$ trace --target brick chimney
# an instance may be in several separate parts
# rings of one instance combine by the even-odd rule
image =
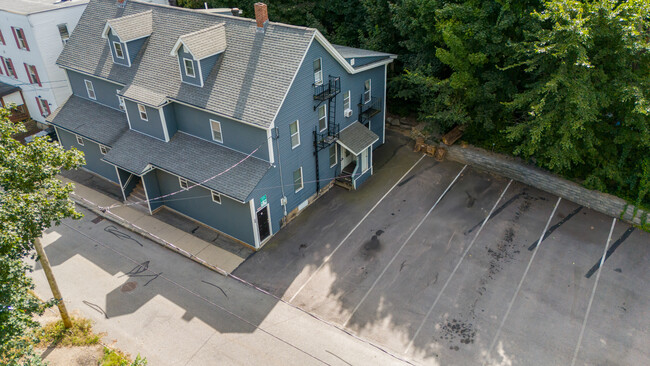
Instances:
[[[124,8],[126,4],[126,1],[128,0],[117,0],[117,7],[122,8]]]
[[[257,31],[260,32],[264,32],[266,26],[269,20],[268,18],[268,14],[267,5],[263,3],[259,2],[254,4],[255,15],[257,26]]]

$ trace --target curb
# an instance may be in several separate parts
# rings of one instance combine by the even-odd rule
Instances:
[[[192,260],[217,273],[226,277],[230,274],[226,271],[216,266],[210,264],[205,261],[165,240],[154,235],[110,212],[101,210],[96,204],[83,198],[73,193],[71,195],[72,200],[77,204],[89,210],[97,215],[113,222],[156,243],[185,257]]]

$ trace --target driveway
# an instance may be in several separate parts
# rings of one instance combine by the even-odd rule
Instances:
[[[43,243],[69,310],[94,320],[96,331],[108,333],[104,341],[130,353],[134,356],[139,353],[148,359],[150,365],[248,365],[253,364],[276,365],[344,365],[361,360],[375,364],[404,364],[399,359],[368,343],[349,335],[333,326],[232,278],[224,277],[192,261],[80,208],[85,217],[79,221],[68,220],[44,233]],[[33,277],[36,284],[36,293],[45,300],[52,297],[41,267],[37,264]]]
[[[413,153],[405,138],[389,133],[387,143],[375,152],[375,174],[358,192],[335,188],[319,199],[237,269],[235,274],[306,310],[417,363],[435,365],[461,364],[538,365],[603,364],[612,365],[650,364],[650,294],[650,285],[645,279],[650,275],[649,234],[606,216],[528,186],[451,162],[441,162]]]

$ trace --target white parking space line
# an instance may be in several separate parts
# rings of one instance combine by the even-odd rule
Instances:
[[[390,266],[423,223],[439,203],[442,199],[455,183],[467,167],[466,164],[460,171],[454,179],[440,196],[434,204],[425,215],[411,233],[391,259],[385,267],[369,289],[365,294],[361,300],[355,307],[347,319],[343,324],[342,324],[344,328],[359,308],[363,303],[385,273]]]
[[[377,202],[340,242],[329,255],[326,256],[320,266],[315,270],[290,299],[289,302],[291,303],[306,286],[315,276],[330,260],[334,254],[344,243],[352,234],[365,220],[375,209],[393,190],[424,158],[426,155],[423,154],[420,159],[415,162],[395,183]]]
[[[597,273],[595,281],[582,326],[576,347],[574,352],[572,361],[571,365],[574,366],[577,360],[577,358],[582,341],[584,333],[590,312],[591,308],[595,295],[600,276],[606,257],[615,225],[617,220],[614,218],[611,226],[609,234]]]
[[[482,365],[485,366],[489,360],[490,355],[499,338],[500,334],[515,301],[532,264],[533,261],[539,249],[544,238],[544,235],[548,229],[551,222],[561,201],[561,197],[559,197],[542,233],[521,279],[511,300],[494,337],[489,348],[485,356],[485,360]]]
[[[486,217],[479,229],[459,260],[444,284],[425,316],[409,343],[404,352],[405,354],[409,351],[428,319],[430,315],[440,299],[443,293],[449,284],[466,256],[474,244],[478,237],[499,203],[514,180],[511,179]]]

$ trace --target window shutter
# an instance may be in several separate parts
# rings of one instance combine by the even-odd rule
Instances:
[[[15,68],[12,60],[10,59],[8,59],[8,61],[11,65],[11,69],[12,69],[14,74],[13,77],[17,79],[18,78],[17,76],[17,72]]]
[[[25,70],[27,74],[29,82],[31,83],[29,84],[33,84],[34,82],[31,77],[31,76],[28,65],[25,62],[24,64]]]
[[[30,49],[28,43],[26,39],[26,36],[23,30],[20,31],[22,31],[22,35],[24,42],[26,51],[30,51]]]
[[[12,31],[17,47],[20,49],[21,47],[17,37],[16,31],[14,27],[11,27]]]
[[[3,35],[0,29],[0,43],[3,43],[1,44],[6,45]]]
[[[37,70],[35,66],[33,66],[35,78],[37,79],[35,81],[38,83],[39,87],[43,87],[42,86],[39,75],[38,74]]]
[[[43,115],[43,111],[41,103],[38,97],[35,97],[36,102],[38,106],[40,113],[41,117]]]
[[[48,116],[51,114],[50,108],[49,106],[49,102],[48,104],[47,100],[43,99],[46,111]]]
[[[6,76],[9,76],[8,71],[6,67],[5,61],[3,57],[1,55],[0,57],[0,62],[2,62],[2,65],[4,69],[6,74],[8,75]]]

